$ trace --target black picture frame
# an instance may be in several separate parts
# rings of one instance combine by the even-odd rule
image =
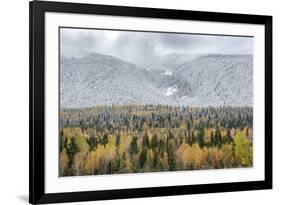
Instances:
[[[30,18],[29,21],[29,38],[30,48],[29,52],[30,70],[29,76],[30,80],[29,90],[30,94],[29,120],[30,124],[29,130],[30,134],[29,150],[30,154],[29,161],[29,203],[36,204],[82,201],[101,200],[130,198],[193,194],[223,192],[268,189],[272,189],[272,17],[259,15],[237,14],[208,12],[177,10],[149,8],[144,8],[117,6],[111,6],[86,4],[38,1],[32,1],[29,5]],[[44,142],[45,124],[45,99],[49,96],[45,96],[44,41],[45,12],[79,13],[80,14],[98,14],[102,15],[119,16],[144,17],[170,19],[195,20],[203,21],[254,24],[264,25],[265,29],[265,123],[265,180],[261,181],[253,181],[229,183],[205,184],[161,187],[126,189],[99,191],[94,191],[63,193],[45,193],[45,163],[44,159],[45,147]]]

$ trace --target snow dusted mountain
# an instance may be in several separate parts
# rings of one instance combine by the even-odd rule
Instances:
[[[137,104],[158,104],[179,105],[202,106],[219,106],[223,105],[242,106],[252,106],[252,56],[248,55],[192,55],[174,54],[163,58],[163,63],[157,67],[142,69],[133,64],[126,62],[114,57],[96,53],[92,53],[82,58],[70,58],[62,57],[60,64],[60,93],[61,107],[88,107],[96,105],[104,105],[132,103]]]
[[[163,56],[161,66],[167,69],[171,72],[172,72],[178,67],[183,64],[194,60],[202,56],[202,54],[185,54],[177,53],[174,53],[170,54]]]
[[[156,63],[147,67],[146,66],[146,71],[150,72],[149,73],[149,76],[153,82],[154,83],[155,83],[158,88],[164,88],[168,89],[167,92],[168,97],[173,89],[175,92],[175,87],[174,89],[172,85],[169,89],[169,87],[171,83],[170,81],[177,81],[177,79],[175,79],[175,75],[173,75],[174,71],[180,66],[184,64],[194,60],[202,56],[203,55],[197,54],[189,54],[174,53],[166,55],[165,55],[159,58]]]
[[[159,89],[157,89],[147,76],[147,72],[143,70],[137,69],[135,65],[126,62],[114,57],[95,53],[94,53],[82,58],[62,58],[60,63],[60,102],[62,107],[86,107],[103,104],[111,105],[112,104],[137,103],[147,103],[158,104],[160,102],[165,103],[169,103],[169,99],[167,99],[162,94]]]
[[[204,106],[208,105],[213,106],[223,105],[242,106],[252,106],[253,86],[252,77],[253,73],[252,68],[252,56],[248,55],[207,55],[181,65],[175,70],[174,75],[173,82],[170,82],[170,86],[176,86],[177,90],[174,97],[179,100],[179,104],[186,104],[196,106]]]
[[[159,58],[156,62],[154,62],[156,63],[146,67],[146,70],[149,71],[153,71],[160,72],[162,76],[163,75],[167,75],[171,76],[175,70],[177,68],[181,65],[185,63],[189,62],[198,58],[202,56],[203,55],[197,54],[185,54],[177,53],[173,53],[171,54],[165,55]]]

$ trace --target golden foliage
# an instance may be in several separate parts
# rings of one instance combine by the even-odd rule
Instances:
[[[63,149],[61,153],[60,152],[59,162],[60,162],[59,164],[60,176],[63,176],[67,175],[69,160],[69,158],[67,154],[66,149]]]
[[[59,172],[60,176],[124,173],[145,172],[176,170],[213,169],[225,168],[246,167],[252,166],[253,160],[253,150],[252,145],[253,135],[253,131],[251,127],[245,126],[246,120],[239,126],[239,121],[235,120],[229,122],[237,127],[230,127],[228,123],[223,122],[220,110],[212,108],[207,112],[205,111],[200,114],[201,110],[197,108],[168,107],[162,106],[155,107],[151,105],[142,107],[113,106],[109,108],[104,106],[99,106],[75,112],[70,111],[61,113],[63,117],[71,120],[72,122],[80,118],[86,112],[88,117],[94,118],[99,114],[110,108],[111,111],[102,116],[98,124],[87,127],[78,125],[67,126],[60,128],[60,139]],[[228,112],[222,112],[223,114],[231,112],[236,116],[237,109],[229,108]],[[250,109],[246,108],[240,112],[251,113]],[[203,115],[210,112],[216,112],[207,117]],[[218,116],[218,119],[212,119],[212,116]],[[116,114],[107,114],[112,112]]]

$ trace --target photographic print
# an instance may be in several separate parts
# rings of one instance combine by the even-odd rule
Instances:
[[[59,177],[76,176],[133,173],[222,169],[229,168],[248,168],[253,166],[253,143],[254,137],[253,126],[253,36],[236,36],[200,34],[96,29],[92,28],[78,28],[60,27],[59,32],[59,152]]]
[[[272,189],[272,16],[246,14],[136,7],[61,2],[31,1],[29,7],[29,203],[39,204],[148,197],[255,190]]]

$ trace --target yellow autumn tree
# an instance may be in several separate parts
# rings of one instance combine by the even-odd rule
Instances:
[[[163,155],[161,159],[161,166],[164,171],[168,170],[169,166],[168,161],[168,155],[166,151],[165,152],[164,150]]]
[[[209,165],[210,167],[208,168],[219,168],[220,166],[220,162],[221,154],[218,148],[216,147],[212,147],[210,149],[209,147],[208,153],[208,157]]]
[[[116,147],[115,140],[113,136],[109,136],[109,140],[105,147],[104,155],[103,156],[104,167],[106,167],[106,172],[111,173],[113,173],[114,167],[114,160],[116,156]]]
[[[85,173],[89,175],[94,174],[95,166],[95,153],[96,152],[92,151],[88,154],[85,164],[85,168],[84,166]]]
[[[208,152],[206,148],[201,149],[197,143],[196,144],[192,146],[192,151],[194,159],[193,158],[194,164],[194,169],[200,169],[205,168],[205,164],[207,160],[208,154]]]
[[[181,169],[188,169],[190,161],[191,161],[191,158],[188,157],[191,156],[187,153],[191,151],[189,145],[185,143],[183,143],[183,145],[182,143],[176,152],[177,166]]]
[[[74,157],[73,166],[74,174],[78,176],[83,175],[84,173],[84,168],[85,160],[86,156],[84,152],[78,152]]]
[[[252,150],[250,142],[246,137],[245,131],[240,131],[238,132],[237,132],[234,138],[235,150],[235,162],[239,165],[243,167],[247,167],[252,165],[252,160],[253,150]]]
[[[87,151],[88,153],[89,147],[89,146],[86,140],[86,138],[81,129],[82,128],[75,128],[74,133],[75,133],[74,135],[76,139],[75,141],[79,151],[82,152],[86,153]]]
[[[223,168],[227,167],[228,168],[232,167],[233,159],[232,145],[230,144],[224,144],[223,146],[222,144],[221,150],[222,160],[221,158]]]
[[[67,175],[68,170],[69,158],[67,154],[66,149],[65,150],[64,148],[60,154],[59,159],[59,170],[60,176],[64,176]]]

